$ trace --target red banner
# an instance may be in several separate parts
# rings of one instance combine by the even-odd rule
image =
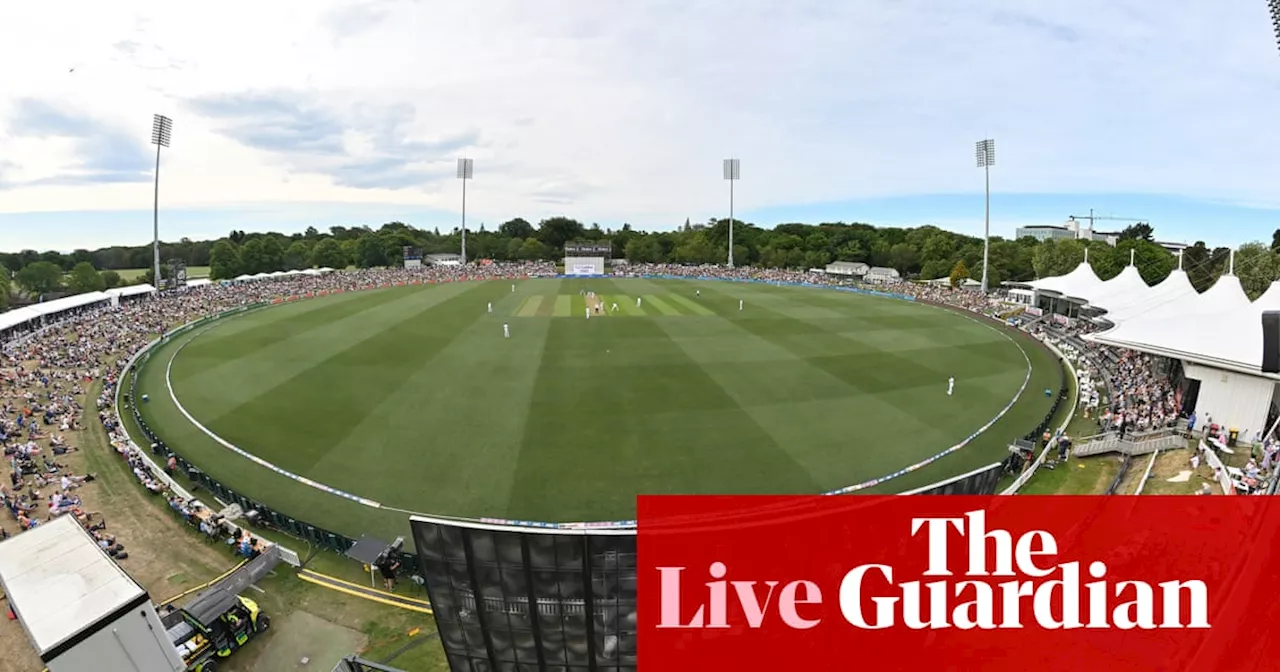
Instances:
[[[953,670],[1069,672],[1280,670],[1280,552],[1280,522],[1269,497],[723,497],[639,497],[639,651],[642,670]]]

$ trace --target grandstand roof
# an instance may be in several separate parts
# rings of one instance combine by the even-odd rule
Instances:
[[[109,300],[111,296],[103,292],[89,292],[27,306],[38,314],[43,315],[55,314],[64,311],[82,307]]]
[[[104,291],[108,295],[117,295],[121,297],[126,297],[155,292],[155,288],[149,284],[140,284],[114,288]],[[187,284],[191,284],[189,281]]]
[[[1107,310],[1106,318],[1117,324],[1150,312],[1161,306],[1168,304],[1179,304],[1189,297],[1198,294],[1182,269],[1176,269],[1163,281],[1140,292],[1135,292],[1109,300],[1104,297],[1099,306]]]
[[[1095,297],[1090,297],[1090,302],[1103,308],[1107,308],[1108,304],[1117,305],[1131,297],[1141,296],[1150,292],[1151,288],[1142,277],[1136,266],[1129,264],[1117,276],[1102,283],[1099,295]]]
[[[0,314],[0,332],[25,323],[37,318],[41,315],[30,307],[24,307],[6,312]]]
[[[1215,367],[1248,372],[1257,375],[1261,372],[1262,346],[1261,312],[1280,307],[1280,290],[1274,285],[1256,302],[1249,302],[1237,276],[1225,274],[1204,294],[1176,294],[1170,291],[1159,302],[1148,298],[1143,306],[1135,306],[1126,319],[1117,319],[1118,326],[1094,335],[1090,339],[1102,343],[1192,361]],[[1171,281],[1185,282],[1185,273],[1164,281],[1155,291]]]
[[[1176,309],[1176,314],[1184,316],[1189,315],[1208,315],[1238,311],[1249,307],[1251,303],[1240,282],[1239,278],[1234,275],[1223,275],[1206,291],[1177,306],[1167,307],[1166,314],[1172,314]]]
[[[1086,260],[1066,275],[1047,278],[1027,283],[1036,289],[1056,292],[1066,296],[1087,299],[1099,289],[1103,283]]]

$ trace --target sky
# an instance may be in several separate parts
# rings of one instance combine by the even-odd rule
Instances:
[[[448,230],[461,223],[462,183],[454,174],[457,157],[474,159],[474,179],[466,183],[467,226],[562,215],[603,226],[657,230],[728,215],[730,195],[720,161],[739,157],[742,178],[732,185],[734,216],[766,227],[786,222],[853,221],[899,226],[934,225],[980,235],[984,224],[984,174],[974,163],[974,141],[993,137],[997,163],[990,169],[992,234],[1010,236],[1018,225],[1062,223],[1069,215],[1106,214],[1097,229],[1122,229],[1127,218],[1149,220],[1160,240],[1228,245],[1269,238],[1280,222],[1280,135],[1273,130],[1280,105],[1280,56],[1265,2],[1109,0],[787,0],[593,2],[589,0],[356,0],[226,0],[213,9],[175,2],[66,0],[0,6],[0,250],[89,248],[151,239],[156,149],[150,142],[153,113],[173,118],[172,144],[161,152],[159,197],[161,238],[213,238],[234,229],[295,231],[398,222]]]

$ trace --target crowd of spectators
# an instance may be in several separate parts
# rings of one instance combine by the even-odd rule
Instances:
[[[165,293],[156,298],[146,294],[117,306],[97,306],[58,316],[55,323],[0,334],[0,444],[9,467],[8,483],[0,486],[0,496],[11,515],[14,525],[0,525],[0,538],[34,527],[57,516],[72,514],[113,558],[128,558],[123,545],[107,532],[102,514],[90,511],[82,500],[96,476],[73,471],[86,403],[92,403],[111,444],[146,490],[169,499],[170,509],[212,538],[232,529],[228,543],[248,558],[256,553],[260,542],[236,528],[224,526],[211,512],[170,492],[165,479],[129,440],[114,407],[116,386],[130,357],[167,330],[198,318],[242,306],[322,293],[331,293],[402,284],[555,276],[555,265],[543,263],[519,264],[498,263],[399,269],[343,271],[319,275],[296,275],[250,282],[216,283]],[[85,400],[86,393],[96,382],[102,385],[96,400]]]

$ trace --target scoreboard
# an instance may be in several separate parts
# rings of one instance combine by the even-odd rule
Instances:
[[[571,242],[565,244],[565,257],[603,257],[607,259],[611,258],[612,247],[611,243],[607,241],[593,241],[589,242]]]
[[[416,248],[409,246],[403,246],[403,256],[404,268],[409,269],[414,269],[421,268],[423,259],[423,252],[420,248]]]

